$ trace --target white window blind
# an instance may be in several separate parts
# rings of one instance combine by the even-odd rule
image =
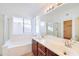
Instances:
[[[52,32],[53,32],[53,24],[48,24],[48,30]]]
[[[31,34],[31,20],[27,19],[24,19],[24,33],[27,34]]]
[[[13,34],[23,34],[23,20],[24,19],[20,18],[13,17]]]
[[[40,21],[40,30],[41,34],[45,34],[46,32],[46,25],[45,21]]]
[[[13,33],[14,35],[27,34],[31,33],[31,20],[29,19],[24,18],[20,17],[22,18],[17,17],[13,17]]]

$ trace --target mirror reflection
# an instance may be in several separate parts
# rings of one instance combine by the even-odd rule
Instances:
[[[40,20],[44,20],[46,23],[46,32],[49,36],[50,35],[58,37],[63,38],[70,40],[74,40],[79,41],[79,16],[78,9],[79,7],[75,6],[79,4],[74,5],[73,3],[73,7],[75,8],[70,7],[72,5],[68,4],[64,4],[64,6],[70,6],[66,8],[62,6],[53,11],[50,12],[40,17]],[[72,8],[72,10],[70,9]],[[60,13],[59,11],[60,9]]]

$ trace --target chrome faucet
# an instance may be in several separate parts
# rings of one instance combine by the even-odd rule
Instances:
[[[69,40],[65,39],[65,46],[71,48],[72,47],[71,44],[71,40]]]

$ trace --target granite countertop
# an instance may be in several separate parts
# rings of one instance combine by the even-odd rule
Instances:
[[[72,46],[71,48],[65,46],[65,39],[60,38],[53,36],[47,35],[42,38],[37,37],[33,37],[33,39],[40,43],[52,51],[60,56],[78,56],[79,54],[79,48],[78,50],[79,46],[79,42],[75,42],[75,44],[73,41]],[[68,53],[66,55],[63,53]]]

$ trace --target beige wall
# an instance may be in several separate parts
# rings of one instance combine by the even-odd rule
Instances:
[[[0,15],[0,54],[2,54],[2,47],[1,47],[3,43],[3,16]]]
[[[79,17],[76,21],[75,19],[75,34],[76,40],[78,40],[79,42]]]

